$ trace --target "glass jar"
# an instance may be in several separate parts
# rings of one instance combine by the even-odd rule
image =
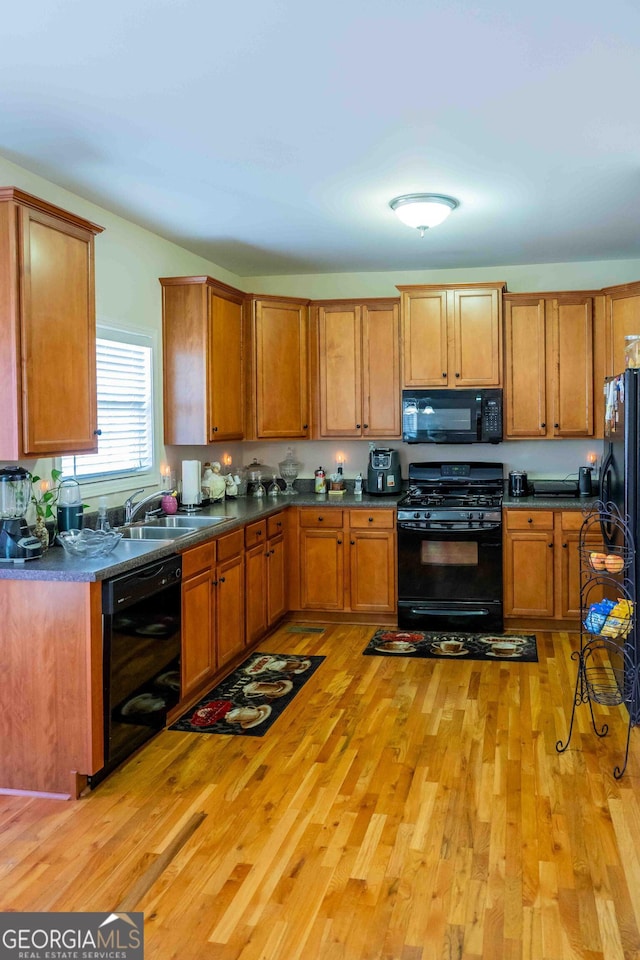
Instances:
[[[625,346],[624,350],[625,354],[625,364],[626,368],[640,368],[640,334],[634,335],[625,336]]]

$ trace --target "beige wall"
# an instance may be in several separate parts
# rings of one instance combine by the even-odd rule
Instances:
[[[640,260],[488,267],[469,269],[261,277],[240,277],[63,188],[25,170],[0,156],[0,184],[24,189],[105,227],[105,232],[96,239],[96,298],[97,320],[152,334],[157,345],[154,375],[156,384],[157,461],[169,460],[178,470],[182,458],[217,459],[225,452],[215,445],[199,448],[163,448],[162,439],[161,290],[158,277],[207,274],[245,291],[303,297],[312,299],[396,295],[396,284],[407,284],[504,280],[512,292],[596,288],[640,279]],[[473,447],[473,456],[479,459],[502,459],[507,468],[517,465],[530,470],[533,476],[559,476],[576,471],[587,453],[600,446],[588,441],[543,442],[506,443],[497,448]],[[320,463],[329,470],[339,448],[347,455],[347,476],[353,476],[367,465],[368,442],[351,441],[346,444],[310,441],[296,445],[297,455],[304,464],[303,475],[309,477]],[[230,446],[236,464],[250,462],[255,455],[276,466],[286,451],[286,444],[271,445],[249,443]],[[407,447],[400,444],[402,464],[425,457],[425,447]],[[131,483],[110,484],[110,502],[121,502]],[[95,506],[97,495],[107,492],[103,484],[83,490],[86,501]],[[438,448],[438,456],[469,456],[469,449]],[[26,465],[40,474],[48,472],[50,462]]]
[[[560,263],[439,270],[379,272],[243,278],[244,289],[254,292],[321,299],[361,297],[386,297],[399,295],[395,285],[492,281],[505,281],[510,292],[523,292],[592,289],[640,280],[640,260],[581,262],[579,263]],[[416,243],[422,242],[416,237]]]

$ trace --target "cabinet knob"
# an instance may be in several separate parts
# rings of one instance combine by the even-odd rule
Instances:
[[[554,427],[555,429],[559,429],[559,423],[554,423]]]
[[[366,423],[363,424],[364,429],[368,429],[368,426],[370,426]]]
[[[546,428],[546,422],[542,422],[540,425],[541,428]]]
[[[213,427],[213,433],[218,432],[218,427],[216,426]]]
[[[530,525],[533,521],[533,520],[530,516],[527,521]]]
[[[308,428],[308,424],[304,423],[306,424],[303,424],[303,430],[307,430]]]
[[[563,543],[562,546],[565,549],[567,549],[568,545],[567,543]]]
[[[318,522],[322,522],[324,519],[324,517],[322,516],[318,516]]]
[[[93,433],[94,436],[101,436],[102,434],[102,430],[98,428],[99,429],[94,430]]]
[[[374,518],[372,517],[368,517],[368,521],[369,523],[373,523],[374,522]]]
[[[551,549],[553,549],[553,542],[549,542],[551,543],[548,543],[548,547]]]
[[[355,545],[355,541],[353,540],[351,540],[350,543],[351,545]]]
[[[343,541],[339,539],[338,538],[337,543],[340,545],[342,545]]]
[[[357,423],[356,425],[356,429],[361,429],[361,424]]]
[[[220,577],[219,579],[219,583],[224,583],[225,581],[225,577]]]
[[[447,373],[445,372],[443,372],[442,375],[443,378],[446,378],[447,377]]]
[[[456,378],[460,378],[460,373],[458,372],[456,372],[455,375]]]
[[[257,531],[256,532],[257,536],[261,536],[263,535],[263,531],[260,529]]]
[[[217,586],[218,584],[218,580],[215,579],[211,581],[213,586]]]

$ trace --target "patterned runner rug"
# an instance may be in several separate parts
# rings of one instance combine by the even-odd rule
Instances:
[[[417,657],[441,659],[494,660],[515,660],[527,662],[538,662],[536,639],[534,635],[456,633],[388,630],[383,628],[376,631],[367,646],[363,651],[363,655],[385,655],[399,657]]]
[[[203,697],[168,729],[187,732],[261,736],[266,732],[325,658],[321,656],[308,656],[255,652],[234,671]]]

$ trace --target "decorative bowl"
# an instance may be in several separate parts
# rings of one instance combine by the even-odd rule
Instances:
[[[81,556],[91,558],[105,556],[112,552],[122,538],[122,534],[114,530],[107,531],[86,528],[82,529],[73,529],[59,533],[57,539],[67,553],[73,556]]]

